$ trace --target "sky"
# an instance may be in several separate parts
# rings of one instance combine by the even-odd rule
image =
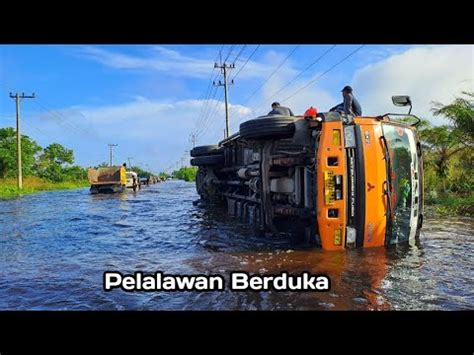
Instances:
[[[443,118],[433,117],[430,110],[433,101],[449,103],[463,91],[474,91],[474,46],[461,45],[232,45],[0,45],[0,127],[15,127],[15,104],[8,93],[35,93],[36,99],[24,99],[21,103],[21,131],[44,147],[52,143],[59,143],[73,150],[76,164],[86,167],[109,161],[109,144],[118,144],[114,149],[114,163],[130,162],[157,173],[169,169],[188,163],[194,133],[197,145],[216,144],[224,136],[225,118],[223,87],[213,86],[212,81],[222,81],[222,73],[213,66],[216,61],[236,65],[229,72],[229,79],[235,80],[229,87],[229,100],[231,133],[238,131],[239,123],[267,113],[273,100],[289,107],[298,115],[312,105],[322,112],[341,102],[341,88],[346,85],[351,85],[365,115],[377,115],[389,112],[406,112],[406,108],[394,107],[391,102],[391,95],[411,95],[414,113],[437,124],[447,123]]]

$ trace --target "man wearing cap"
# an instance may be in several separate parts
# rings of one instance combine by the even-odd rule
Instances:
[[[342,90],[343,99],[342,103],[330,109],[330,111],[339,111],[355,116],[362,116],[362,109],[360,104],[357,99],[353,95],[353,89],[349,86],[345,86]]]
[[[272,111],[269,112],[268,115],[279,115],[290,116],[294,116],[293,112],[288,107],[280,106],[281,105],[277,102],[273,102],[275,103],[272,103]]]

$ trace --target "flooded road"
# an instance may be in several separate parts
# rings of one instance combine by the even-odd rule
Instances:
[[[392,249],[353,250],[345,252],[325,252],[278,237],[265,236],[221,212],[193,205],[197,197],[193,184],[180,181],[170,181],[146,187],[139,192],[117,195],[90,195],[88,189],[48,192],[0,202],[0,310],[274,310],[374,310],[451,310],[474,309],[473,279],[474,223],[473,219],[426,220],[419,245]],[[294,292],[155,292],[129,293],[118,290],[104,293],[102,283],[103,272],[109,270],[125,273],[162,271],[168,274],[187,274],[210,273],[227,276],[231,270],[265,274],[276,274],[282,271],[324,273],[332,279],[332,290],[326,293]]]

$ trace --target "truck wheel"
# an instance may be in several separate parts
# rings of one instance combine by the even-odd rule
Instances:
[[[295,129],[294,120],[295,122],[296,117],[275,115],[273,116],[265,116],[261,118],[254,119],[244,122],[240,126],[240,136],[244,139],[254,140],[269,139],[274,139],[288,138],[293,136]]]
[[[199,146],[195,147],[191,150],[190,155],[193,157],[198,157],[203,156],[216,154],[220,154],[222,152],[222,148],[220,150],[218,145],[206,145],[202,146]]]
[[[191,163],[192,166],[205,166],[222,164],[224,161],[224,156],[221,154],[217,155],[214,155],[202,156],[191,159],[190,163]]]

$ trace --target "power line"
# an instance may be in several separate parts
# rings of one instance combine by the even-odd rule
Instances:
[[[208,104],[207,108],[201,118],[200,123],[197,128],[195,133],[197,138],[199,138],[206,130],[206,129],[210,122],[210,118],[215,116],[216,115],[211,116],[212,111],[210,106],[209,103],[214,98],[217,93],[217,88],[218,87],[214,86],[215,88],[214,92],[211,98],[206,101]],[[234,46],[231,46],[231,47],[226,57],[227,60],[232,51]],[[219,77],[220,73],[218,72],[214,79],[214,82]],[[222,47],[219,54],[220,57],[222,54]],[[219,102],[218,100],[215,105],[216,108]],[[213,70],[217,69],[216,68],[216,65],[215,64]]]
[[[270,94],[269,99],[273,97],[282,91],[291,84],[297,79],[305,72],[308,70],[317,63],[335,48],[338,45],[334,45],[331,47],[310,64],[304,69],[297,74],[296,76],[284,85],[277,91],[271,95]]]
[[[249,61],[253,56],[260,46],[261,45],[257,45],[257,46],[247,59],[245,63],[243,65],[237,72],[232,79],[233,81],[236,78],[245,67]]]
[[[298,45],[294,47],[294,48],[284,59],[275,69],[266,79],[245,101],[245,103],[248,103],[250,100],[273,76],[283,65],[293,54],[300,45]]]
[[[326,74],[345,61],[357,52],[362,48],[365,46],[363,44],[343,58],[328,69],[324,72],[314,79],[310,81],[305,85],[283,100],[283,101],[287,101],[294,96],[305,89],[312,84],[318,80]]]
[[[235,45],[231,45],[230,49],[225,59],[224,58],[224,63],[226,63],[229,57],[232,52],[234,47],[235,47]],[[221,62],[220,64],[222,64]]]
[[[216,121],[212,119],[214,119],[219,111],[218,108],[219,104],[220,104],[223,97],[223,91],[221,91],[219,96],[215,101],[215,103],[213,109],[209,112],[211,112],[206,123],[201,131],[200,135],[204,134],[207,131],[212,127],[213,127]]]
[[[240,56],[241,56],[242,53],[247,46],[248,45],[243,45],[241,49],[237,55],[234,59],[233,62],[235,64]]]
[[[294,96],[305,89],[312,84],[318,80],[343,62],[353,55],[363,47],[366,45],[361,45],[356,49],[343,58],[317,77],[309,82],[289,96],[281,101],[287,101]],[[305,67],[304,72],[318,60],[322,59],[322,57],[326,55],[333,49],[335,45],[324,53],[306,68]],[[249,117],[252,114],[250,113],[238,120],[238,123]],[[287,87],[290,83],[294,81],[294,77],[293,79],[278,91],[281,91]],[[276,95],[274,92],[270,98]],[[301,73],[297,75],[298,77]]]
[[[204,97],[203,105],[201,109],[200,115],[200,119],[202,117],[204,112],[206,111],[208,104],[208,100],[210,96],[212,89],[212,85],[213,81],[218,77],[216,76],[214,77],[213,75],[216,68],[213,68],[212,70],[206,91],[206,93]],[[216,56],[215,63],[219,57],[224,45],[222,45],[219,51]]]
[[[204,130],[206,125],[208,122],[210,113],[212,112],[211,107],[212,107],[211,102],[215,97],[218,91],[216,86],[213,86],[214,91],[211,97],[207,100],[208,106],[206,111],[203,116],[199,125],[196,131],[197,136],[201,135]],[[216,78],[217,80],[217,75]]]
[[[196,132],[195,130],[196,135],[199,135],[204,123],[206,119],[209,114],[209,104],[211,97],[213,87],[215,89],[212,98],[214,98],[217,91],[217,89],[212,85],[214,81],[219,77],[219,72],[214,76],[213,74],[216,68],[213,67],[208,85],[199,117],[199,118],[196,122]],[[221,58],[224,45],[222,45],[217,54],[214,62],[217,62],[217,58]]]
[[[60,122],[62,127],[70,129],[72,133],[73,132],[84,135],[90,137],[92,137],[91,136],[90,132],[89,132],[84,129],[72,124],[69,120],[66,119],[64,115],[57,111],[51,109],[46,106],[45,105],[38,102],[35,102],[36,105],[47,114],[50,116],[48,117],[54,118],[59,124]],[[104,143],[106,141],[99,137],[94,135],[94,139],[98,140]],[[84,116],[82,113],[81,114]]]

